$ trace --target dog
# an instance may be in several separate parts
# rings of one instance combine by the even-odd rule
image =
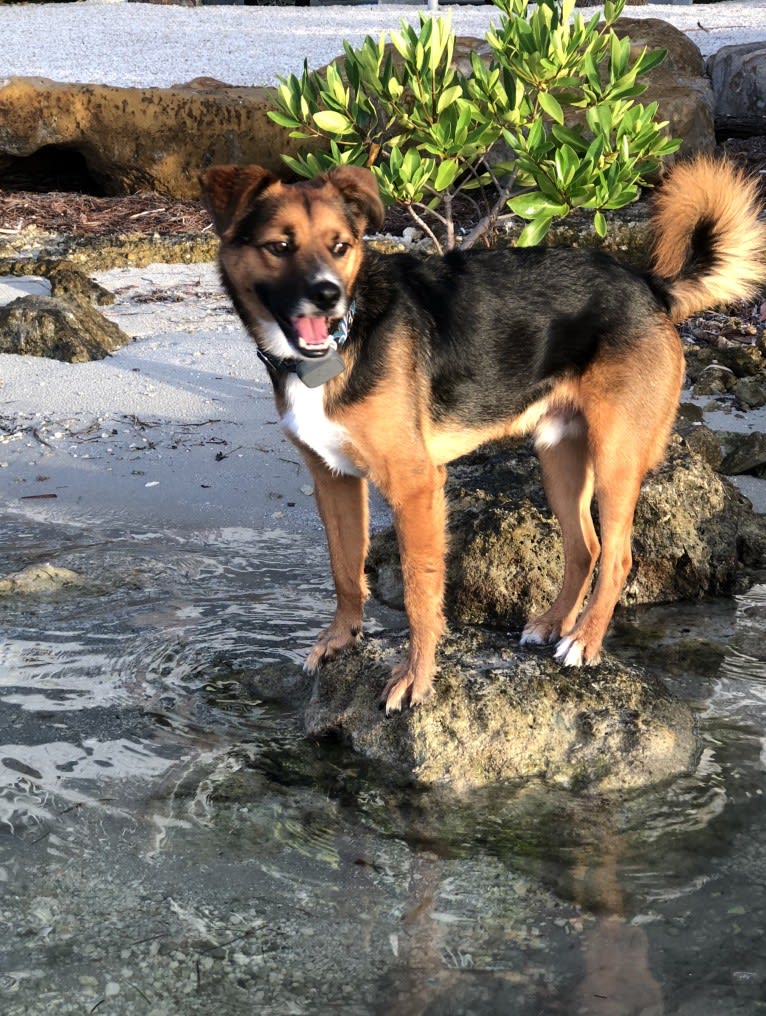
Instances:
[[[759,221],[758,185],[725,161],[700,157],[674,165],[655,200],[649,270],[637,271],[604,252],[564,247],[483,249],[422,258],[409,253],[383,254],[365,248],[364,234],[381,228],[385,213],[374,177],[368,169],[342,165],[312,180],[284,183],[261,166],[216,166],[201,174],[202,193],[220,241],[219,265],[222,282],[269,372],[283,428],[302,454],[312,474],[318,507],[326,532],[337,601],[334,618],[309,653],[304,668],[309,674],[359,637],[367,591],[364,566],[368,542],[367,483],[374,482],[391,506],[400,549],[410,640],[407,656],[395,666],[381,696],[387,713],[422,702],[432,690],[437,644],[444,627],[446,464],[488,441],[532,435],[541,466],[544,490],[561,529],[565,558],[563,585],[552,606],[524,626],[521,644],[555,644],[555,658],[565,666],[594,665],[631,565],[631,526],[643,477],[662,460],[674,421],[685,363],[675,323],[708,307],[753,298],[766,278],[766,229]],[[600,540],[590,513],[594,494],[598,505]],[[598,559],[598,576],[585,608],[584,604]]]

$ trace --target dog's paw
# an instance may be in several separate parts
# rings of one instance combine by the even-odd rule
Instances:
[[[583,640],[572,635],[563,638],[559,641],[554,653],[554,658],[563,665],[569,667],[579,667],[583,665],[592,666],[598,664],[600,660],[600,647],[592,652],[588,650]]]
[[[360,634],[361,627],[344,625],[342,626],[332,625],[321,633],[317,641],[311,650],[303,666],[304,672],[311,676],[315,675],[323,663],[332,659],[348,646],[356,642]]]
[[[428,674],[420,674],[410,668],[409,660],[396,665],[392,668],[391,677],[384,689],[381,696],[381,707],[385,709],[386,715],[400,711],[407,706],[414,706],[424,701],[430,696],[432,689],[432,676]]]
[[[530,620],[523,629],[519,642],[520,645],[548,645],[558,641],[560,634],[560,625],[546,620],[542,617],[534,620]]]

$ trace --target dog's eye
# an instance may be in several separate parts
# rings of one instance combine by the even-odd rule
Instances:
[[[344,257],[352,245],[347,242],[339,241],[331,247],[331,252],[334,257],[339,258]]]
[[[276,241],[263,244],[262,248],[275,257],[285,257],[291,253],[292,249],[290,243],[286,241]]]

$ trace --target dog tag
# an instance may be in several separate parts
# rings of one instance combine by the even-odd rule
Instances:
[[[302,382],[309,388],[315,388],[340,375],[345,370],[345,363],[342,357],[335,350],[331,350],[319,360],[301,360],[296,365],[296,373]]]

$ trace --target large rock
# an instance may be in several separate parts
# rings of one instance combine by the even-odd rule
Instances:
[[[563,575],[563,554],[558,526],[546,503],[535,458],[529,451],[501,447],[478,453],[451,466],[448,487],[450,510],[450,548],[448,561],[447,616],[460,623],[491,623],[520,628],[527,616],[547,609],[560,588]],[[681,438],[675,437],[665,463],[645,481],[637,507],[633,539],[634,565],[620,599],[623,605],[657,603],[733,592],[745,581],[744,570],[766,565],[766,519],[754,514],[747,499],[713,471],[703,458],[690,452]],[[396,538],[390,530],[374,539],[370,557],[375,592],[383,601],[400,608],[403,599]]]
[[[439,667],[432,697],[422,706],[387,718],[377,705],[388,676],[391,660],[402,651],[402,639],[388,635],[365,639],[361,646],[322,668],[312,684],[292,683],[279,668],[271,676],[267,667],[253,674],[253,693],[302,705],[306,733],[312,737],[337,736],[391,773],[412,776],[425,784],[445,784],[459,790],[510,780],[540,779],[566,788],[599,792],[645,787],[689,771],[698,751],[693,717],[688,705],[673,698],[659,681],[609,660],[594,668],[566,669],[554,662],[550,653],[521,651],[504,635],[470,628],[444,640],[437,658]]]
[[[126,194],[148,189],[179,199],[199,197],[198,172],[211,164],[256,162],[273,170],[282,169],[281,152],[295,152],[300,145],[267,118],[268,111],[275,108],[274,88],[228,86],[208,77],[169,88],[127,88],[90,84],[65,84],[42,78],[7,78],[0,88],[0,183],[3,168],[12,168],[15,159],[48,150],[53,158],[63,150],[81,153],[89,172],[107,194]]]
[[[747,44],[727,46],[708,58],[707,68],[715,95],[716,115],[740,119],[755,117],[766,118],[766,40]]]
[[[664,49],[668,52],[665,60],[644,78],[648,88],[637,100],[643,104],[658,101],[660,119],[668,121],[667,131],[670,136],[683,138],[681,153],[710,150],[715,146],[714,111],[714,99],[710,81],[706,75],[704,60],[697,46],[681,31],[668,23],[656,18],[638,19],[624,17],[617,22],[615,29],[617,35],[630,37],[632,58],[636,58],[644,47],[650,50]]]
[[[58,296],[26,296],[17,299],[0,309],[0,352],[45,357],[73,363],[102,359],[121,346],[131,341],[131,337],[102,315],[86,299]]]
[[[100,305],[108,305],[114,302],[114,294],[94,281],[76,265],[64,259],[42,257],[36,258],[0,258],[0,277],[5,276],[17,277],[38,276],[46,279],[50,286],[50,292],[52,296],[78,300],[88,303],[92,301]]]

